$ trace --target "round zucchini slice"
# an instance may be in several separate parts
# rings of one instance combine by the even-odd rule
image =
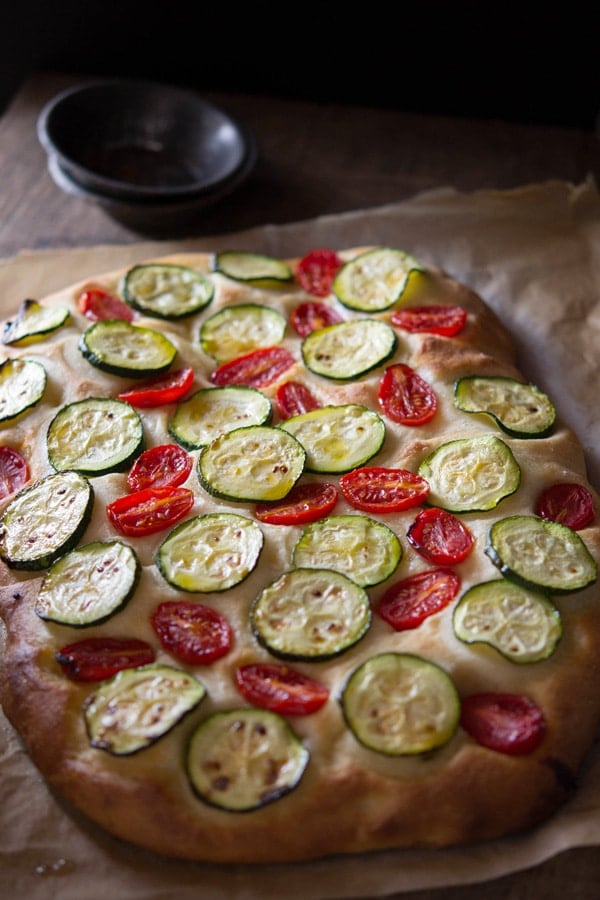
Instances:
[[[91,365],[110,374],[133,378],[146,378],[164,373],[169,369],[177,354],[177,348],[168,338],[155,330],[132,324],[123,320],[111,319],[96,322],[83,333],[80,343],[80,352]]]
[[[284,574],[264,589],[256,599],[251,610],[251,624],[258,641],[274,655],[281,658],[311,661],[325,660],[340,654],[356,644],[367,632],[371,623],[371,609],[368,595],[363,588],[341,573],[332,570],[296,568]]]
[[[93,489],[87,479],[72,470],[51,475],[21,491],[8,505],[0,520],[0,556],[8,566],[14,569],[38,570],[47,568],[57,559],[76,545],[88,525],[92,512],[94,497]]]
[[[65,406],[56,415],[49,425],[47,433],[47,447],[50,464],[58,471],[73,470],[89,476],[95,476],[126,469],[142,449],[144,440],[142,421],[135,409],[126,402],[110,398],[88,398]]]
[[[418,656],[404,653],[386,652],[368,659],[350,674],[341,696],[341,703],[346,722],[359,742],[373,751],[390,756],[415,755],[432,751],[448,743],[457,730],[460,717],[460,699],[453,681],[445,670],[428,660]]]
[[[307,368],[316,374],[330,379],[343,381],[358,378],[387,361],[394,353],[397,343],[396,333],[387,323],[376,319],[356,319],[330,325],[313,331],[302,341],[301,349],[303,360]]]
[[[361,254],[342,266],[335,279],[332,286],[333,291],[342,304],[351,309],[371,313],[382,312],[398,302],[405,290],[411,273],[415,271],[422,271],[423,267],[415,258],[401,250],[387,247],[380,247]]]
[[[200,329],[200,340],[202,349],[219,363],[227,362],[254,350],[278,345],[284,337],[286,326],[286,319],[277,310],[258,304],[244,303],[223,308],[205,320]]]
[[[47,382],[46,370],[40,363],[30,360],[16,358],[7,360],[0,365],[0,425],[8,425],[35,407],[43,398]]]
[[[260,527],[252,520],[236,514],[224,513],[212,513],[192,518],[173,529],[158,550],[156,562],[159,570],[167,582],[176,588],[189,592],[217,592],[224,591],[244,580],[255,567],[261,552],[264,540]]]
[[[256,425],[268,425],[272,417],[272,405],[268,397],[257,389],[240,385],[201,389],[179,404],[168,426],[169,433],[180,445],[189,450],[199,449],[209,444],[222,435],[237,428]]]
[[[170,731],[205,698],[206,690],[202,683],[191,674],[168,665],[153,663],[138,668],[121,670],[116,675],[100,684],[88,698],[84,706],[84,717],[89,739],[92,746],[118,756],[129,755],[148,747]]]
[[[133,266],[124,276],[122,292],[127,303],[135,309],[147,315],[163,319],[175,320],[189,316],[205,308],[214,297],[214,285],[209,277],[197,270],[180,265],[152,263]]]
[[[387,526],[367,516],[345,515],[329,516],[305,527],[293,550],[293,564],[299,568],[331,569],[340,572],[362,587],[372,586],[385,580],[396,570],[402,557],[402,547],[396,534]]]
[[[214,713],[198,725],[187,746],[186,769],[192,787],[197,796],[209,805],[233,812],[243,812],[256,809],[279,799],[287,794],[297,786],[309,761],[309,752],[284,718],[276,713],[262,709],[241,708]]]
[[[21,303],[16,318],[6,324],[2,337],[2,342],[7,345],[16,346],[23,346],[44,339],[67,323],[70,317],[70,313],[67,307],[46,307],[32,299],[26,299]]]
[[[491,416],[502,430],[515,438],[539,438],[547,436],[553,428],[556,417],[555,407],[546,394],[533,385],[519,382],[515,379],[499,376],[470,376],[459,379],[455,386],[455,405],[462,411],[473,414],[485,414]]]
[[[215,254],[212,263],[214,271],[234,280],[257,286],[275,286],[292,280],[293,273],[290,267],[285,261],[263,254],[247,251],[226,250]]]
[[[327,474],[343,473],[363,465],[381,450],[385,438],[386,430],[383,420],[376,412],[360,404],[346,404],[346,405],[322,407],[290,418],[282,423],[279,427],[295,437],[306,450],[306,467],[311,472]]]
[[[305,452],[301,444],[291,435],[279,428],[268,426],[246,426],[223,434],[202,450],[198,462],[198,473],[201,484],[212,495],[229,500],[247,502],[279,500],[286,496],[303,472],[305,463]]]
[[[462,513],[494,509],[502,499],[516,492],[520,484],[521,472],[511,449],[494,435],[484,435],[445,442],[437,448],[420,464],[418,472],[428,483],[430,488],[428,502],[452,512]]]
[[[95,541],[70,551],[52,565],[43,580],[36,602],[35,611],[43,619],[74,627],[82,627],[101,623],[123,608],[135,592],[141,573],[141,566],[133,548],[119,541]]]
[[[554,651],[562,635],[562,625],[559,612],[549,599],[542,594],[528,589],[504,579],[497,579],[471,587],[461,598],[454,611],[453,623],[456,636],[465,643],[484,643],[493,647],[505,657],[516,663],[534,663],[548,658]]]
[[[576,532],[557,522],[526,515],[515,515],[495,522],[490,529],[485,553],[505,577],[533,590],[559,595],[582,590],[597,580],[597,565],[582,539]]]

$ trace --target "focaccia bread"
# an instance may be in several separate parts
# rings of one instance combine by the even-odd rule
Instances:
[[[600,721],[597,496],[587,480],[582,448],[542,389],[529,384],[518,369],[511,337],[484,301],[444,272],[387,246],[339,251],[318,250],[288,261],[248,252],[178,255],[98,276],[39,301],[27,300],[4,327],[0,388],[2,507],[0,523],[0,612],[5,625],[0,686],[1,706],[38,769],[62,796],[113,835],[165,856],[212,862],[285,862],[400,847],[442,847],[500,837],[532,826],[551,815],[573,790]]]

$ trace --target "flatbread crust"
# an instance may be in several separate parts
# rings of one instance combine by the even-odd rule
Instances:
[[[287,795],[252,812],[234,813],[207,806],[192,791],[182,762],[193,726],[214,711],[245,705],[235,687],[234,671],[242,663],[271,658],[257,643],[248,625],[248,608],[259,591],[288,567],[299,528],[263,525],[266,538],[259,565],[242,584],[226,592],[197,598],[221,611],[234,627],[235,645],[225,658],[194,670],[207,689],[207,697],[197,709],[152,746],[130,756],[118,757],[90,746],[82,714],[83,703],[95,686],[68,680],[54,658],[58,648],[90,634],[142,637],[156,648],[156,660],[187,668],[161,649],[148,620],[158,601],[179,596],[158,574],[153,558],[165,534],[132,540],[143,566],[140,585],[126,608],[101,625],[79,630],[42,621],[33,608],[42,576],[1,567],[0,611],[6,630],[0,664],[0,702],[39,771],[69,801],[113,835],[162,855],[199,861],[253,863],[296,861],[396,847],[439,847],[486,840],[528,828],[548,817],[571,793],[600,721],[599,669],[600,609],[597,585],[556,599],[565,632],[555,652],[543,662],[518,666],[487,646],[461,644],[452,631],[452,607],[430,617],[417,630],[395,633],[375,615],[367,635],[353,648],[328,661],[293,665],[327,684],[331,699],[315,714],[290,718],[294,730],[310,751],[310,762],[298,786]],[[516,757],[483,748],[459,728],[444,748],[416,757],[387,757],[362,747],[345,724],[338,697],[348,676],[360,662],[384,650],[406,651],[434,661],[451,674],[460,696],[492,689],[526,694],[541,707],[547,723],[542,744],[531,754]],[[499,320],[476,294],[433,266],[411,282],[403,304],[457,304],[468,310],[468,325],[456,338],[401,334],[394,359],[411,365],[435,388],[440,406],[433,422],[415,429],[387,422],[386,443],[372,464],[416,468],[429,451],[446,440],[471,434],[498,432],[487,418],[459,414],[452,401],[455,379],[468,374],[504,375],[521,379],[512,342]],[[77,312],[76,299],[87,282],[73,285],[43,302],[70,306],[71,322],[44,342],[20,349],[6,348],[7,355],[41,359],[50,381],[43,401],[3,436],[29,459],[33,481],[51,473],[45,446],[46,428],[57,408],[87,396],[114,396],[132,381],[97,371],[82,358],[77,342],[89,322]],[[512,447],[521,469],[521,486],[495,510],[466,516],[477,543],[472,554],[457,566],[462,590],[499,575],[483,551],[489,525],[499,517],[530,512],[542,488],[558,481],[588,483],[581,447],[573,433],[558,420],[550,436],[536,441],[501,437]],[[215,363],[198,347],[199,322],[222,306],[243,302],[265,303],[288,313],[306,296],[297,285],[253,288],[216,275],[216,295],[208,309],[181,324],[140,317],[135,323],[160,329],[177,343],[181,359],[195,366],[196,388],[206,386]],[[286,378],[303,377],[324,403],[362,403],[376,409],[381,367],[355,382],[340,385],[309,374],[301,363],[298,338],[289,329],[284,340],[299,361]],[[107,502],[126,493],[126,473],[94,478],[95,506],[84,540],[115,538],[104,511]],[[429,567],[409,546],[405,536],[416,510],[379,517],[398,534],[403,548],[402,562],[390,580],[369,590],[373,606],[391,581]],[[141,411],[148,446],[167,442],[171,408]],[[253,505],[211,500],[191,474],[189,484],[198,495],[194,513],[226,508],[252,517]],[[162,260],[210,272],[209,254],[183,254]],[[600,527],[596,523],[579,533],[595,560],[600,559]],[[123,273],[118,271],[89,279],[114,291]],[[335,513],[355,512],[341,497]],[[347,260],[365,248],[356,248],[343,253]],[[273,399],[275,385],[263,391]]]

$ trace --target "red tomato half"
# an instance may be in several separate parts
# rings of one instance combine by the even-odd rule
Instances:
[[[391,321],[393,325],[411,333],[431,333],[450,337],[456,335],[463,329],[467,319],[466,310],[458,306],[442,306],[432,305],[430,306],[411,307],[397,310],[391,315]]]
[[[308,293],[317,296],[327,296],[331,291],[331,287],[334,279],[344,262],[336,252],[328,248],[318,248],[309,252],[299,261],[296,271],[296,279],[301,287]]]
[[[131,322],[134,317],[133,311],[130,306],[117,296],[98,286],[90,286],[80,294],[77,301],[80,312],[92,321],[112,319],[120,319]]]
[[[254,705],[287,715],[304,715],[312,713],[321,708],[328,699],[329,691],[324,685],[309,677],[282,664],[255,663],[239,667],[236,672],[236,680],[238,688],[246,700]]]
[[[389,588],[384,594],[379,604],[378,614],[397,631],[415,629],[428,617],[442,610],[454,599],[460,588],[460,579],[453,571],[446,569],[435,569],[421,572],[406,578]]]
[[[439,508],[429,508],[420,512],[408,530],[407,536],[410,543],[422,556],[435,565],[445,566],[459,563],[465,559],[474,545],[474,538],[470,531],[464,523],[452,514]]]
[[[211,373],[211,382],[218,386],[235,384],[258,388],[264,388],[274,383],[290,368],[295,364],[295,359],[285,347],[275,346],[256,350],[230,361],[224,363]]]
[[[276,401],[278,410],[282,419],[287,419],[294,416],[319,408],[320,403],[312,393],[307,386],[300,382],[292,381],[288,381],[281,384],[276,391]]]
[[[259,521],[276,525],[295,525],[306,524],[320,519],[329,514],[335,506],[338,499],[338,491],[333,483],[304,483],[295,485],[285,498],[279,501],[257,504],[255,508],[255,516]]]
[[[306,301],[298,305],[291,314],[290,321],[293,328],[300,337],[305,337],[313,331],[334,324],[340,323],[342,319],[334,309],[326,303],[319,301]]]
[[[190,474],[193,463],[192,456],[177,444],[165,444],[150,448],[142,453],[135,461],[127,477],[128,485],[131,491],[139,491],[151,487],[177,486],[183,483]]]
[[[228,622],[221,614],[209,607],[193,601],[166,601],[159,604],[151,618],[152,625],[164,649],[183,661],[191,665],[201,665],[210,663],[226,654],[231,648],[233,637],[232,630]]]
[[[461,725],[473,739],[485,747],[505,754],[516,755],[530,753],[538,747],[545,733],[545,721],[542,711],[533,701],[522,695],[503,693],[485,692],[465,697],[462,702]]]
[[[29,468],[26,460],[19,452],[8,446],[4,445],[0,447],[0,500],[1,500],[23,487],[29,479]]]
[[[118,399],[128,402],[134,407],[145,408],[151,408],[177,402],[192,386],[194,379],[194,373],[192,367],[186,367],[157,377],[146,380],[125,391],[118,394]]]
[[[362,467],[354,470],[342,476],[339,482],[341,491],[346,500],[354,507],[372,513],[380,513],[396,512],[417,506],[425,500],[429,492],[429,483],[421,476],[406,469],[379,467]]]
[[[150,487],[121,497],[107,505],[107,515],[113,526],[124,535],[135,537],[150,535],[168,528],[184,517],[194,504],[194,493],[186,488],[169,486],[165,487]]]
[[[56,653],[56,659],[70,679],[78,681],[99,681],[110,677],[122,669],[133,668],[152,663],[154,659],[154,652],[151,646],[145,642],[137,639],[119,639],[107,637],[94,637],[64,646]]]
[[[384,413],[394,421],[407,426],[416,426],[425,424],[433,418],[437,409],[437,398],[431,386],[409,366],[405,364],[398,363],[391,366],[386,369],[380,382],[378,398]]]
[[[586,487],[577,483],[557,483],[544,490],[536,502],[535,513],[542,518],[560,523],[574,530],[579,530],[585,528],[593,522],[595,517],[594,503],[592,495]]]

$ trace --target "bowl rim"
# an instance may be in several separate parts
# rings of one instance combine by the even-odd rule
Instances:
[[[108,77],[86,79],[59,91],[43,105],[37,117],[36,128],[38,140],[49,157],[56,157],[62,170],[86,190],[124,199],[135,200],[183,199],[184,197],[213,190],[234,176],[237,170],[245,166],[248,153],[252,153],[253,138],[249,131],[227,112],[196,90],[190,87],[141,78]],[[233,129],[239,140],[240,152],[233,165],[213,177],[166,187],[146,185],[138,185],[101,175],[75,160],[58,146],[50,133],[50,121],[57,108],[73,96],[84,94],[91,90],[102,89],[126,89],[156,90],[190,98],[207,111],[220,118]],[[92,180],[97,187],[88,185]]]

